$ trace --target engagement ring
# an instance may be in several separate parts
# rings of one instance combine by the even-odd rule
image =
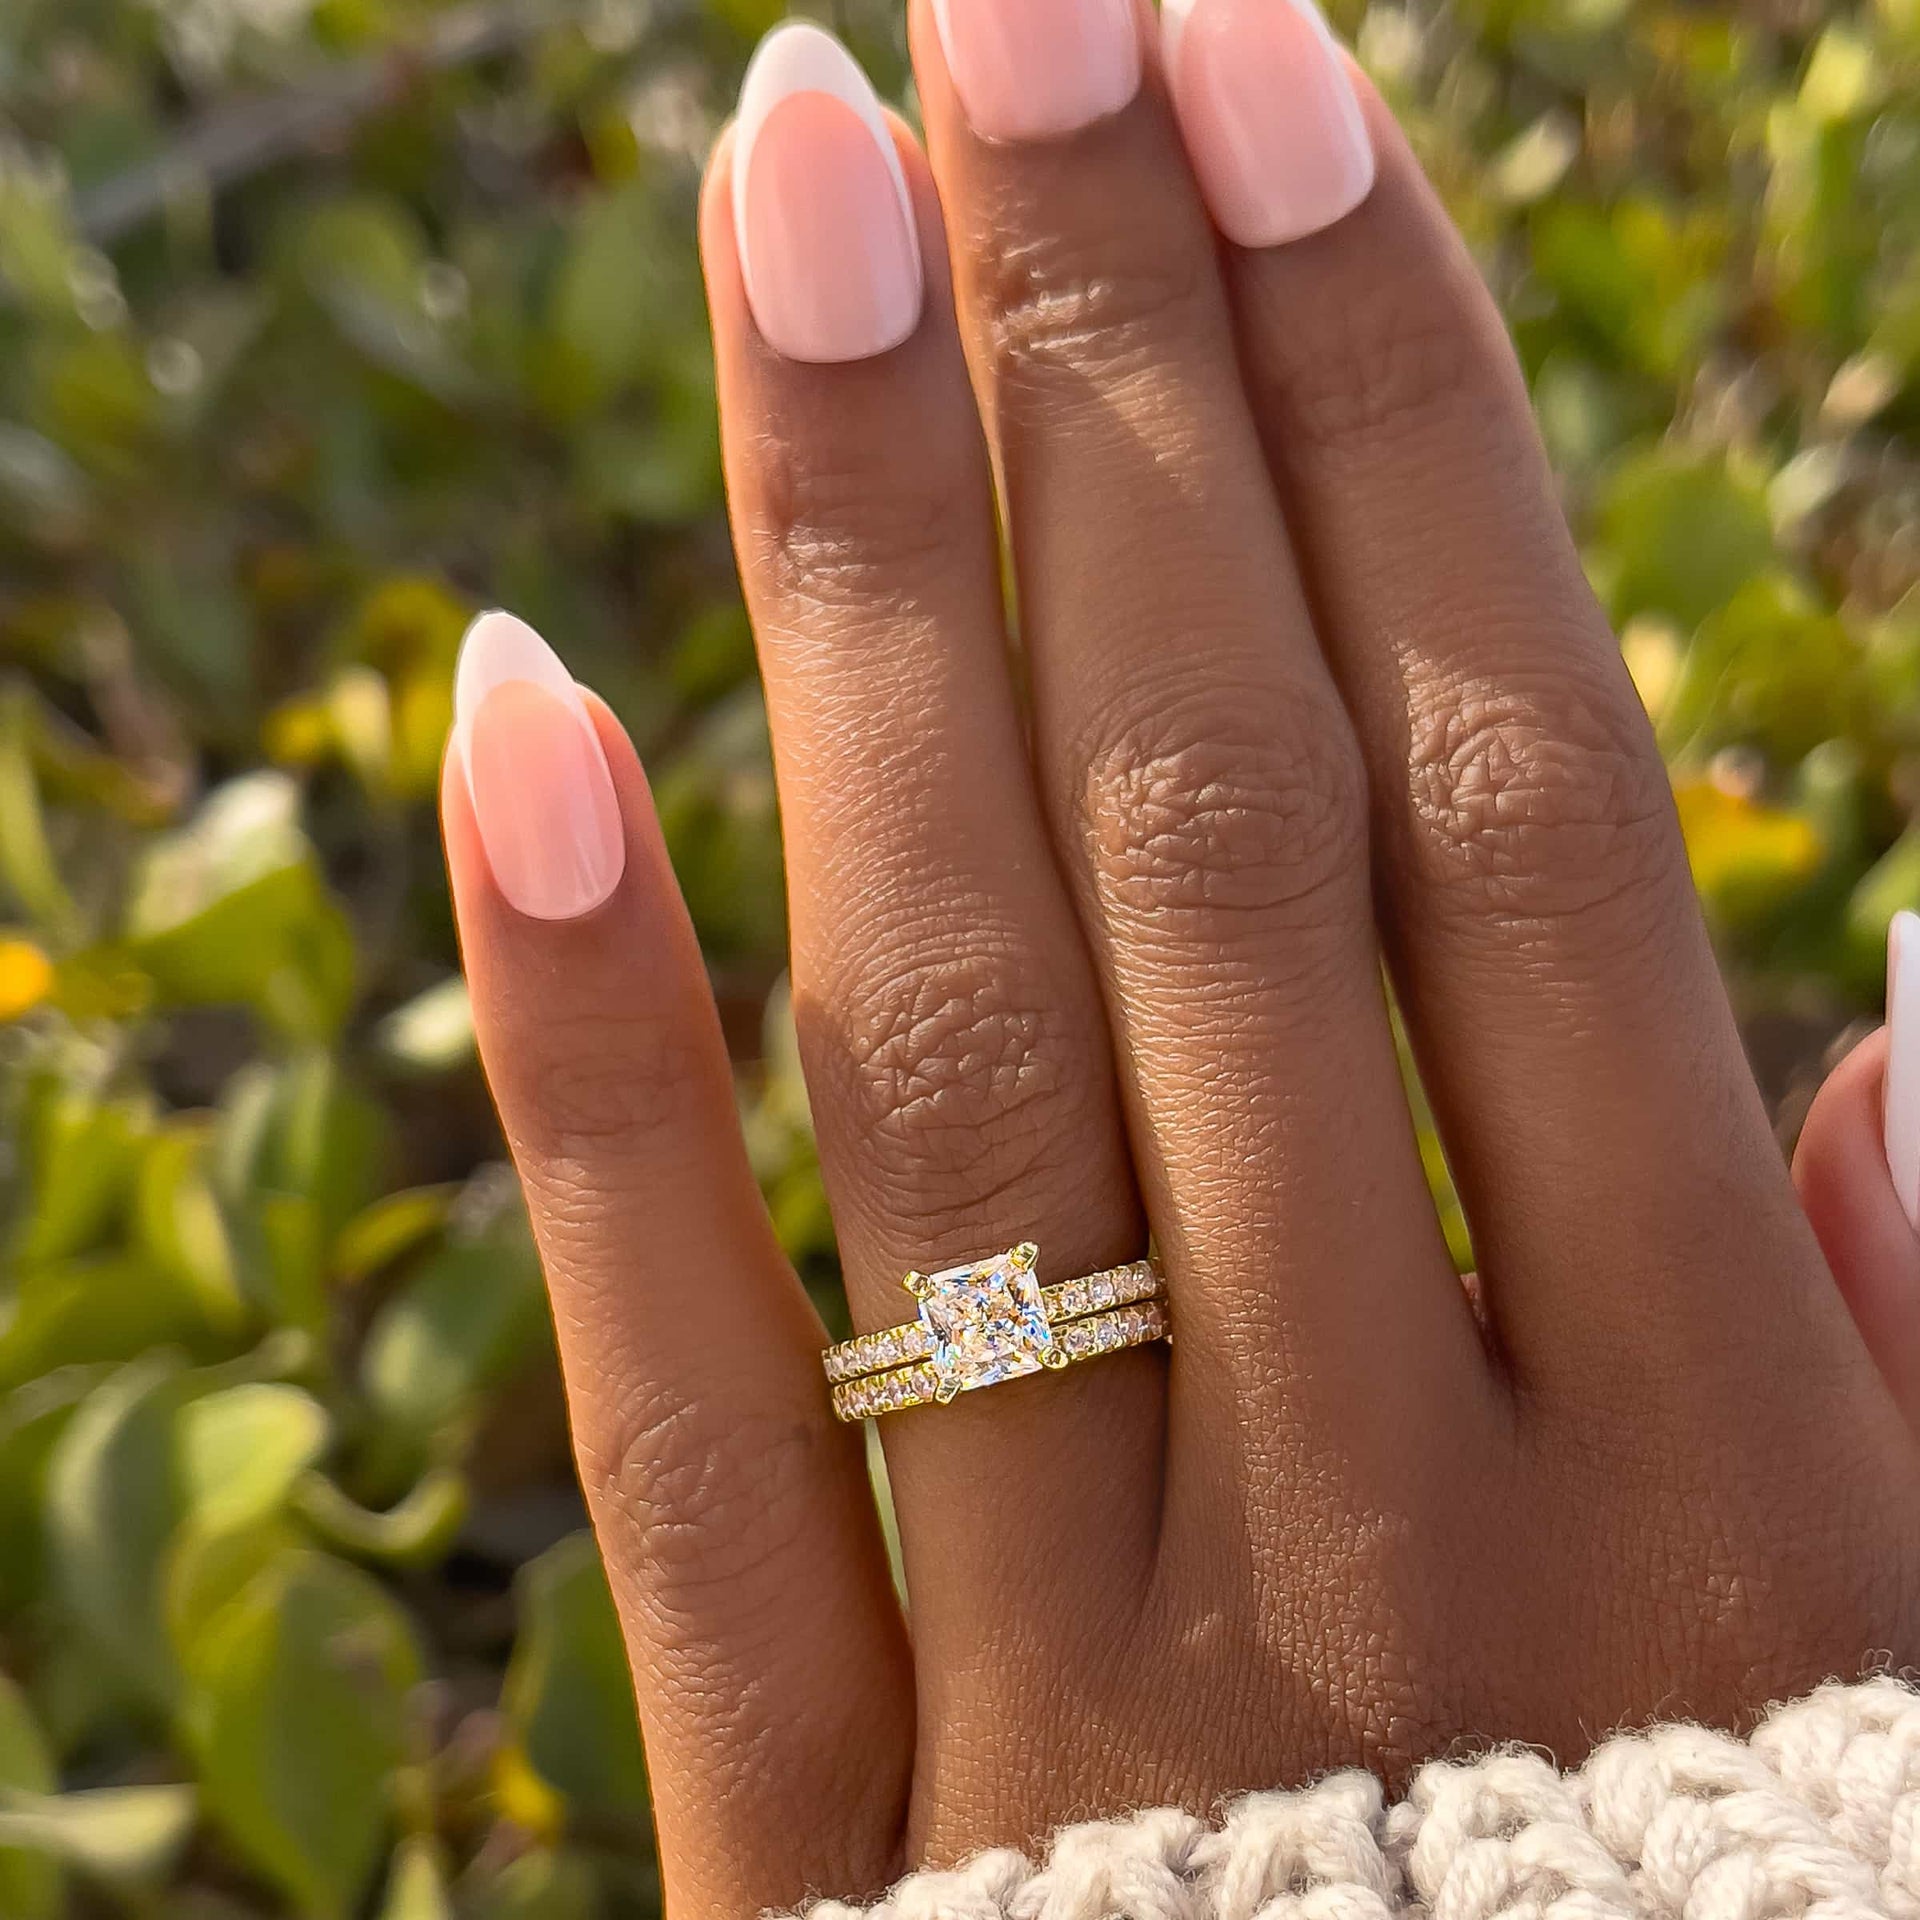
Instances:
[[[1150,1258],[1053,1286],[1042,1286],[1038,1275],[1039,1247],[1025,1242],[1005,1252],[928,1275],[911,1272],[903,1283],[920,1307],[917,1320],[829,1347],[823,1357],[836,1415],[846,1423],[931,1404],[947,1405],[959,1394],[1171,1337],[1163,1276],[1157,1261]]]

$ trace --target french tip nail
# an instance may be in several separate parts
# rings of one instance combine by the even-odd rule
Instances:
[[[783,357],[801,363],[829,364],[874,358],[904,343],[920,324],[926,287],[916,211],[905,168],[878,94],[855,58],[837,38],[812,22],[793,21],[772,29],[754,55],[744,81],[735,123],[731,181],[733,226],[747,301],[765,339]]]
[[[834,33],[809,19],[787,19],[767,31],[751,57],[742,84],[735,114],[732,189],[736,233],[746,230],[745,193],[752,151],[767,117],[778,104],[798,92],[820,92],[837,99],[860,116],[879,147],[891,175],[903,215],[913,225],[913,202],[880,98],[860,62]]]
[[[556,652],[530,624],[505,609],[484,610],[471,621],[458,648],[454,675],[452,749],[459,755],[463,769],[471,767],[471,726],[480,705],[494,688],[508,681],[528,681],[579,705],[579,688]]]
[[[626,861],[622,810],[601,736],[581,690],[553,648],[528,623],[509,613],[493,609],[474,620],[464,637],[455,671],[454,724],[449,750],[463,776],[494,881],[509,904],[527,918],[555,922],[580,918],[608,900],[623,878]]]

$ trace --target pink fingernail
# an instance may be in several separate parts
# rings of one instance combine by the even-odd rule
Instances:
[[[475,620],[463,642],[455,682],[454,749],[464,769],[479,831],[496,884],[510,905],[524,915],[547,922],[572,920],[603,904],[617,888],[625,869],[625,832],[606,756],[578,688],[556,654],[532,628],[508,613],[490,612]]]
[[[1894,917],[1889,936],[1888,1001],[1889,1047],[1885,1081],[1884,1136],[1889,1170],[1900,1202],[1916,1232],[1920,1232],[1920,915],[1903,911]]]
[[[827,31],[796,21],[770,32],[750,65],[741,93],[732,176],[735,227],[749,303],[763,337],[787,359],[832,364],[875,357],[903,343],[919,326],[925,278],[911,201],[897,149],[871,84],[850,54]]]
[[[1217,224],[1230,240],[1246,248],[1267,248],[1298,239],[1337,222],[1364,200],[1374,181],[1374,157],[1360,105],[1338,47],[1312,0],[1163,0],[1162,27],[1166,69],[1189,154]]]
[[[973,129],[990,139],[1023,140],[1064,136],[1123,109],[1136,95],[1141,79],[1141,53],[1135,0],[934,0],[935,18],[954,85]]]

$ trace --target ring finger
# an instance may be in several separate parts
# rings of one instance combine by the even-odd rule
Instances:
[[[1207,1492],[1244,1497],[1217,1463],[1277,1449],[1295,1483],[1315,1481],[1302,1458],[1340,1450],[1373,1494],[1406,1493],[1434,1430],[1462,1433],[1480,1355],[1422,1178],[1382,993],[1370,903],[1364,783],[1357,747],[1317,645],[1240,380],[1212,232],[1142,44],[1150,13],[1120,0],[919,0],[913,15],[915,59],[975,364],[998,455],[1033,680],[1040,778],[1118,1028],[1145,1192],[1176,1288],[1175,1449],[1191,1426]],[[1454,1417],[1356,1426],[1352,1410],[1384,1393],[1405,1413],[1424,1396]]]

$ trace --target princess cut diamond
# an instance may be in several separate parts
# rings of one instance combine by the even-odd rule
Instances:
[[[1035,1250],[1023,1246],[989,1259],[948,1269],[921,1280],[915,1288],[931,1359],[945,1397],[995,1384],[1059,1364],[1051,1325],[1034,1271]]]

